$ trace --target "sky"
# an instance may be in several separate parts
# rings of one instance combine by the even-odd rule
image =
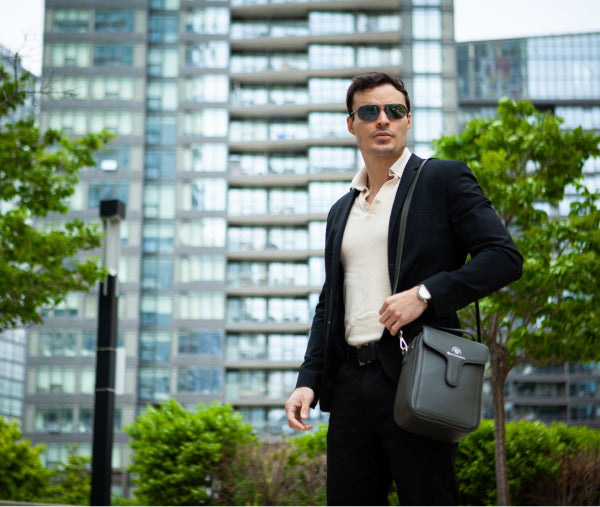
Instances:
[[[470,40],[495,39],[573,33],[600,32],[600,0],[454,0],[455,10],[455,37],[458,42]],[[43,20],[44,0],[0,0],[0,45],[20,54],[23,58],[25,67],[36,74],[40,74],[43,31]],[[73,0],[73,5],[77,5],[77,1]]]

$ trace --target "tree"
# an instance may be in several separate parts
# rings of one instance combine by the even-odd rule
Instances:
[[[0,417],[0,468],[0,500],[11,501],[35,501],[43,496],[49,484],[50,471],[41,465],[40,454],[43,450],[43,446],[32,447],[28,440],[21,441],[22,434],[16,422],[7,422],[4,418]]]
[[[125,429],[132,439],[131,445],[135,454],[134,463],[128,467],[137,485],[135,496],[144,505],[213,505],[219,495],[219,462],[232,462],[237,451],[245,444],[253,440],[252,427],[243,422],[240,414],[234,413],[230,405],[223,406],[217,403],[210,405],[198,404],[196,412],[185,411],[175,400],[169,400],[156,407],[148,406],[147,410],[130,426]]]
[[[443,137],[434,143],[439,157],[463,160],[469,165],[506,226],[510,230],[525,261],[522,279],[482,301],[483,335],[490,349],[495,435],[496,478],[499,504],[508,505],[510,500],[506,461],[504,387],[507,375],[516,364],[524,362],[539,365],[596,360],[600,358],[600,350],[598,346],[600,307],[600,213],[597,206],[598,196],[588,191],[581,183],[584,163],[588,158],[599,156],[600,137],[579,128],[568,130],[561,128],[562,119],[537,111],[530,102],[504,99],[499,102],[497,119],[473,119],[459,136]],[[579,197],[572,202],[567,217],[558,217],[555,210],[569,186],[578,191]]]
[[[78,253],[100,247],[101,234],[96,227],[88,226],[81,220],[72,219],[50,230],[37,230],[33,223],[35,219],[50,216],[59,217],[69,212],[65,200],[74,193],[80,169],[94,165],[93,152],[104,146],[111,135],[104,133],[69,139],[56,130],[50,129],[42,133],[31,117],[3,125],[3,120],[23,104],[26,96],[31,92],[28,86],[30,74],[19,70],[15,56],[13,70],[0,66],[0,332],[16,326],[43,322],[43,309],[60,303],[69,292],[87,290],[105,275],[103,270],[94,259],[78,260]]]
[[[78,456],[75,454],[76,450],[76,446],[72,446],[67,462],[58,464],[51,472],[50,482],[51,484],[43,498],[44,501],[56,504],[73,505],[89,505],[91,490],[91,472],[90,468],[91,456]]]

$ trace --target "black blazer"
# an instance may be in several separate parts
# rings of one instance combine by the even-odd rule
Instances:
[[[419,319],[403,328],[403,335],[410,340],[424,323],[460,327],[456,311],[474,301],[487,295],[521,277],[523,260],[514,243],[468,167],[462,162],[431,159],[422,170],[410,205],[400,272],[399,291],[405,290],[424,282],[433,297],[430,306]],[[332,206],[327,219],[325,253],[325,282],[316,308],[304,361],[300,368],[296,387],[307,386],[315,391],[314,407],[319,399],[322,410],[329,411],[335,374],[347,356],[344,327],[343,268],[340,261],[342,238],[351,207],[358,193],[357,189],[352,189]],[[399,185],[391,213],[388,235],[388,268],[391,286],[394,278],[399,220],[406,194],[422,159],[413,154],[408,161]],[[402,357],[397,337],[392,337],[386,329],[377,345],[378,357],[387,375],[396,383],[400,373]],[[468,253],[472,258],[465,264]]]

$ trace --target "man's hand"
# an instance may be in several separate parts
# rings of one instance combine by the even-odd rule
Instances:
[[[303,431],[313,428],[311,424],[305,424],[301,421],[308,418],[310,405],[314,399],[314,391],[308,387],[298,387],[293,392],[285,404],[285,409],[288,422],[290,428]]]
[[[410,289],[393,295],[385,299],[384,303],[379,311],[380,317],[379,321],[388,329],[392,336],[395,336],[401,328],[420,317],[427,307],[426,303],[417,297],[417,286]]]

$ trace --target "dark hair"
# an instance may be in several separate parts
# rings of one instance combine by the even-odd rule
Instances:
[[[390,84],[399,91],[403,93],[406,101],[407,112],[410,112],[410,100],[406,89],[402,80],[397,79],[386,73],[380,72],[373,72],[354,77],[351,84],[348,89],[346,99],[346,104],[349,115],[353,110],[353,98],[356,92],[360,92],[385,84]]]

